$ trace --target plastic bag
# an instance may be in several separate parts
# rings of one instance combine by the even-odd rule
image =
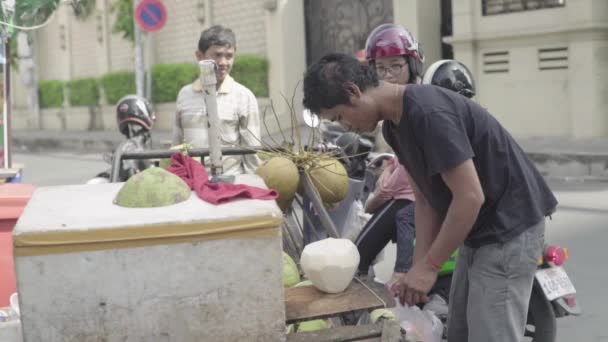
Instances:
[[[402,306],[396,297],[397,304],[396,311],[398,320],[401,326],[406,332],[406,340],[413,342],[441,342],[443,331],[443,323],[431,312],[426,310],[422,310],[417,306]]]
[[[355,242],[363,227],[367,222],[371,216],[371,215],[365,213],[363,203],[359,200],[355,200],[350,207],[345,220],[343,233],[343,237],[352,241]]]

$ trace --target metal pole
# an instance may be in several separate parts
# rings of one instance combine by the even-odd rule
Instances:
[[[12,146],[11,140],[10,103],[10,39],[7,33],[2,35],[3,49],[3,55],[5,62],[3,65],[3,80],[4,84],[3,89],[3,119],[4,139],[3,144],[4,148],[3,169],[10,169],[12,166],[11,152]]]
[[[146,82],[145,87],[145,96],[148,100],[148,101],[152,102],[152,76],[151,71],[152,59],[151,54],[152,56],[152,34],[148,32],[145,35],[145,47],[146,51],[145,56],[145,66],[146,70],[145,81]]]
[[[324,206],[323,202],[317,190],[309,176],[306,172],[301,172],[301,181],[303,181],[306,196],[308,196],[315,210],[319,216],[322,225],[325,227],[329,237],[335,238],[339,238],[339,234],[336,227]],[[313,231],[316,228],[312,227]]]
[[[216,66],[214,60],[205,60],[199,61],[200,79],[203,86],[203,93],[208,121],[208,142],[210,151],[211,167],[211,176],[221,176],[223,172],[222,161],[221,143],[219,133],[219,118],[217,108],[216,92],[217,92]]]
[[[141,30],[137,24],[134,19],[133,26],[134,24],[135,51],[135,63],[136,85],[136,92],[137,96],[143,97],[145,92],[144,87],[144,72],[143,55],[142,38],[142,34]],[[135,15],[138,0],[133,0],[133,12]]]

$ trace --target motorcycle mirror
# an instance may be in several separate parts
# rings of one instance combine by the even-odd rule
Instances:
[[[320,121],[318,116],[307,109],[304,109],[302,113],[304,121],[307,126],[311,128],[315,128],[319,126]]]

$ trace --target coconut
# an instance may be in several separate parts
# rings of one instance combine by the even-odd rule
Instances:
[[[329,158],[327,159],[320,159],[309,171],[312,181],[320,196],[323,202],[331,204],[339,202],[345,198],[348,190],[348,175],[343,165],[338,160]]]
[[[191,194],[191,189],[183,180],[174,174],[161,168],[149,168],[128,179],[123,185],[114,200],[114,204],[125,207],[136,208],[159,207],[179,203],[188,199]]]
[[[330,328],[330,324],[329,321],[320,319],[316,319],[316,320],[305,321],[300,323],[297,323],[296,332],[315,331]]]
[[[287,253],[283,252],[283,281],[284,287],[291,287],[299,283],[301,279],[299,271],[297,266],[291,257]]]
[[[370,314],[370,319],[371,323],[376,323],[381,320],[389,320],[396,321],[397,319],[395,314],[392,310],[388,309],[375,309],[377,310],[373,310]]]
[[[318,320],[313,320],[297,323],[295,325],[288,333],[293,332],[313,331],[330,328],[331,324],[328,320],[316,319]],[[313,286],[313,282],[309,280],[305,280],[298,283],[293,287],[298,287]]]
[[[311,243],[305,246],[300,259],[302,268],[307,278],[311,280],[314,286],[321,291],[329,293],[339,293],[345,290],[351,282],[354,276],[360,261],[360,256],[357,247],[349,239],[340,239],[329,238]]]
[[[256,172],[265,182],[268,188],[276,190],[278,192],[279,196],[276,201],[280,208],[283,210],[287,209],[291,203],[295,195],[299,182],[299,174],[298,169],[292,161],[283,157],[273,157],[259,166]]]
[[[296,284],[294,287],[298,287],[313,286],[313,285],[312,281],[308,280],[303,280],[305,281],[302,281]]]

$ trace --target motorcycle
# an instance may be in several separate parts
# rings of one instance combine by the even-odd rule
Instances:
[[[117,118],[118,128],[121,134],[125,136],[126,140],[120,143],[111,154],[104,154],[103,158],[111,167],[107,170],[98,174],[87,182],[87,184],[95,184],[113,182],[123,182],[132,176],[154,165],[151,161],[142,159],[136,160],[122,160],[121,156],[127,153],[138,152],[142,152],[150,149],[152,144],[151,133],[151,129],[155,121],[155,117],[153,109],[150,103],[144,98],[133,95],[127,95],[118,102],[117,109]]]
[[[117,146],[113,152],[103,154],[103,160],[111,166],[108,169],[98,174],[93,178],[87,181],[86,184],[97,184],[113,182],[123,182],[127,180],[132,176],[140,172],[153,165],[151,162],[144,160],[125,160],[118,164],[116,156],[131,152],[142,152],[150,149],[144,138],[141,136],[136,136],[134,137],[128,138]],[[112,174],[116,178],[115,180],[112,180]]]

